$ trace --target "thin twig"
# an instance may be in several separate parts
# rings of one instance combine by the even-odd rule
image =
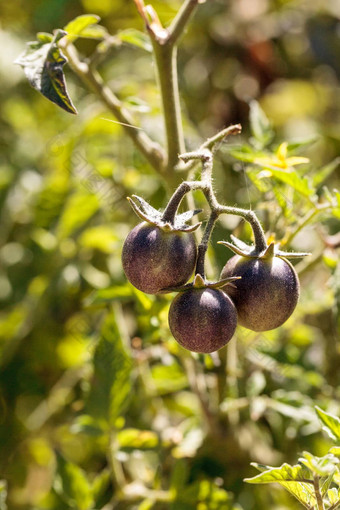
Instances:
[[[240,124],[236,124],[223,129],[208,139],[196,150],[198,154],[206,149],[213,150],[216,144],[231,135],[235,135],[240,134],[242,130],[242,126]],[[196,161],[194,159],[186,163],[185,167],[181,170],[189,171],[196,165]]]

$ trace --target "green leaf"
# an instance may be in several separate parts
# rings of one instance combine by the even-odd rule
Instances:
[[[53,41],[53,34],[48,33],[44,32],[39,32],[35,35],[37,35],[37,40],[42,43],[45,44],[45,43],[49,43]]]
[[[258,158],[260,157],[264,157],[266,155],[262,152],[260,152],[248,145],[244,145],[244,146],[239,147],[236,149],[231,149],[230,152],[231,156],[238,160],[245,162],[252,163]]]
[[[107,225],[98,225],[98,226],[87,228],[85,232],[81,236],[79,240],[80,245],[87,248],[97,249],[107,254],[111,254],[113,250],[114,243],[118,238],[111,226]]]
[[[254,139],[256,145],[262,148],[263,147],[269,144],[269,143],[273,138],[274,134],[269,121],[264,112],[257,101],[253,100],[250,103],[250,111],[249,115],[250,125],[251,132]]]
[[[304,149],[318,140],[318,136],[315,136],[310,138],[301,140],[291,141],[287,142],[287,149],[288,153],[294,153],[300,151],[298,150],[302,148]]]
[[[337,157],[332,161],[328,164],[323,167],[319,170],[317,172],[312,181],[314,186],[317,188],[337,169],[340,163],[340,157]]]
[[[87,38],[102,39],[106,35],[106,31],[104,27],[95,26],[100,20],[99,16],[91,14],[85,14],[77,17],[68,23],[64,28],[65,32],[67,32],[67,39],[70,41],[75,41],[78,37]]]
[[[63,30],[58,30],[52,41],[49,41],[48,34],[40,35],[39,41],[31,42],[27,43],[27,49],[16,59],[15,63],[23,67],[26,76],[31,86],[37,90],[45,97],[66,111],[70,113],[76,114],[77,112],[67,92],[63,69],[67,60],[56,43],[67,34]]]
[[[93,504],[92,491],[89,483],[83,470],[74,464],[65,460],[60,454],[57,454],[57,471],[55,485],[56,492],[73,508],[77,510],[88,510],[92,508]]]
[[[340,419],[337,417],[324,411],[317,406],[316,405],[315,409],[323,425],[324,425],[323,428],[331,438],[336,440],[340,440]]]
[[[112,475],[110,469],[104,469],[100,474],[95,477],[92,484],[92,490],[94,502],[95,503],[94,508],[99,509],[103,508],[108,501],[110,499],[111,495],[107,493],[111,483]]]
[[[111,303],[116,300],[121,301],[127,300],[131,300],[133,296],[133,292],[130,285],[118,285],[111,287],[94,291],[87,297],[85,302],[86,306],[95,305],[100,304]]]
[[[154,384],[159,394],[165,395],[171,393],[178,391],[187,387],[188,383],[187,378],[185,374],[178,363],[173,363],[170,365],[157,364],[152,367],[151,372]]]
[[[309,197],[315,193],[315,190],[310,183],[309,179],[306,177],[300,177],[298,173],[294,170],[280,169],[269,166],[265,168],[269,168],[271,173],[273,177],[282,182],[289,185],[299,193],[304,196]]]
[[[193,510],[199,508],[213,510],[232,510],[237,508],[233,504],[233,499],[232,495],[209,480],[198,480],[188,485],[177,492],[174,491],[175,495],[173,503],[170,508],[172,510]]]
[[[285,463],[281,466],[277,468],[270,468],[267,470],[252,478],[245,479],[244,482],[255,484],[278,483],[281,485],[299,500],[301,504],[302,504],[308,508],[312,508],[316,502],[314,494],[313,487],[310,471],[305,467],[301,465],[296,465],[292,466]]]
[[[339,463],[339,459],[331,454],[326,455],[323,457],[317,457],[308,452],[303,452],[303,457],[299,458],[299,462],[304,465],[314,474],[320,477],[328,477],[331,473],[333,474],[336,469],[336,467]]]
[[[330,504],[332,505],[338,502],[339,500],[339,493],[338,489],[334,488],[332,488],[327,491],[327,496]]]
[[[90,436],[96,437],[101,436],[105,433],[105,426],[90,416],[86,415],[80,415],[76,420],[74,424],[73,424],[70,429],[73,434],[83,433]]]
[[[0,480],[0,510],[7,510],[6,500],[7,498],[7,482],[4,480]]]
[[[331,447],[329,451],[329,453],[330,453],[336,456],[340,456],[340,447],[336,446],[335,447]]]
[[[101,330],[100,338],[95,350],[93,359],[94,371],[92,383],[87,400],[87,408],[90,415],[97,419],[103,419],[111,425],[114,425],[116,418],[119,416],[127,402],[131,389],[130,373],[131,371],[131,361],[122,344],[122,342],[113,312],[111,312],[106,318]]]
[[[80,191],[70,195],[67,201],[62,212],[57,229],[58,238],[61,239],[70,236],[77,230],[84,226],[85,223],[96,213],[99,208],[99,202],[98,197],[94,194],[90,194]]]
[[[142,32],[135,29],[127,29],[121,31],[117,34],[117,38],[121,41],[138,47],[148,52],[152,52],[152,45],[148,36]]]
[[[157,447],[159,442],[158,437],[156,433],[150,430],[141,430],[133,428],[127,428],[118,432],[116,437],[119,445],[120,449],[129,450],[136,450],[134,449],[142,450],[153,449]]]

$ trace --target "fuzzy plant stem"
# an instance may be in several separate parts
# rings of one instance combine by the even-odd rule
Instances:
[[[153,44],[159,86],[161,93],[162,107],[164,120],[166,139],[166,149],[167,159],[166,164],[167,174],[176,182],[175,168],[179,162],[178,155],[185,151],[184,138],[181,114],[177,75],[177,47],[165,44],[161,44],[156,41]]]
[[[324,510],[324,506],[321,493],[320,491],[319,476],[314,476],[313,480],[314,490],[316,500],[317,504],[317,510]]]
[[[201,190],[204,194],[211,210],[210,216],[206,225],[202,240],[198,248],[198,256],[196,268],[196,274],[200,274],[204,279],[204,259],[215,223],[221,214],[230,214],[239,216],[249,223],[253,231],[254,236],[255,248],[257,252],[263,252],[267,247],[267,245],[263,229],[256,215],[253,211],[220,204],[217,200],[212,187],[212,173],[213,161],[212,152],[206,148],[203,150],[191,153],[182,154],[180,157],[185,162],[199,159],[202,163],[201,181],[186,181],[182,182],[172,196],[163,214],[162,220],[165,222],[173,223],[178,208],[184,196],[190,191]]]

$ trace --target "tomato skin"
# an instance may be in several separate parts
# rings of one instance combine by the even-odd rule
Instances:
[[[299,280],[293,266],[285,259],[275,256],[268,259],[250,258],[234,255],[226,264],[221,273],[221,278],[238,276],[242,278],[233,282],[234,287],[229,286],[227,292],[234,302],[237,309],[239,324],[253,331],[267,331],[281,326],[292,314],[298,302],[300,290]]]
[[[177,295],[170,306],[169,315],[169,323],[170,329],[174,337],[182,346],[191,351],[202,353],[208,353],[213,352],[221,348],[229,342],[235,331],[237,323],[237,314],[236,309],[231,299],[221,290],[206,288],[199,289],[193,288]]]
[[[176,287],[186,283],[194,271],[197,255],[197,247],[193,233],[171,232],[165,231],[158,227],[143,221],[135,227],[128,235],[124,243],[122,253],[122,265],[127,278],[136,288],[146,293],[155,294],[168,287]]]

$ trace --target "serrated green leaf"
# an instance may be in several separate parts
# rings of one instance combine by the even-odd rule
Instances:
[[[303,466],[299,464],[292,466],[286,463],[285,463],[279,467],[271,467],[267,470],[260,473],[252,478],[245,479],[245,482],[255,484],[260,483],[287,482],[304,482],[307,478],[307,480],[311,480],[311,474],[308,469]]]
[[[77,17],[68,23],[64,28],[65,32],[67,32],[67,39],[70,41],[75,41],[79,37],[84,38],[88,38],[101,39],[106,35],[106,31],[104,27],[99,27],[95,25],[100,21],[100,17],[96,15],[90,14],[85,14]]]
[[[269,466],[265,465],[253,462],[252,461],[251,466],[252,466],[256,469],[261,473],[268,470],[273,469]]]
[[[127,428],[117,432],[116,438],[120,449],[128,450],[132,450],[136,449],[143,450],[153,449],[158,446],[159,441],[158,437],[156,433],[150,430],[141,430],[133,428]]]
[[[293,495],[307,508],[313,508],[315,501],[314,490],[313,492],[312,476],[308,469],[301,465],[296,465],[292,466],[287,464],[284,464],[277,468],[272,468],[257,475],[252,478],[245,479],[244,482],[255,484],[278,483],[288,490]]]
[[[328,477],[331,473],[333,474],[339,461],[339,460],[331,454],[326,455],[323,457],[317,457],[313,455],[309,452],[303,452],[303,457],[299,458],[299,462],[309,469],[312,473],[320,477]]]
[[[138,30],[134,29],[128,29],[120,31],[117,35],[117,38],[121,41],[143,49],[148,52],[152,52],[152,45],[148,36],[142,32]]]
[[[67,60],[56,43],[67,34],[63,31],[59,30],[51,42],[46,42],[47,36],[40,36],[40,41],[31,42],[27,43],[27,49],[14,62],[22,67],[26,76],[31,86],[41,93],[45,97],[66,111],[70,113],[76,114],[77,112],[67,92],[63,68]]]
[[[87,409],[89,414],[96,419],[103,419],[109,424],[113,425],[125,406],[127,402],[131,389],[131,382],[130,378],[131,366],[131,361],[123,346],[120,335],[113,312],[111,312],[106,318],[101,329],[100,338],[96,347],[93,360],[94,372],[91,387],[87,399]]]
[[[329,413],[327,413],[321,409],[317,406],[316,405],[315,409],[319,418],[324,426],[323,427],[323,428],[331,438],[336,440],[340,440],[340,419],[337,417]]]
[[[90,484],[83,470],[73,463],[67,461],[59,454],[57,454],[57,469],[55,485],[54,487],[57,493],[73,508],[77,510],[88,510],[92,508],[93,504],[92,492]]]
[[[315,190],[310,183],[308,177],[300,177],[298,173],[294,170],[280,169],[268,166],[267,168],[269,168],[272,176],[281,182],[289,185],[299,193],[304,196],[308,197],[312,196],[315,192]]]
[[[267,117],[257,101],[253,100],[250,103],[250,111],[249,116],[251,132],[257,146],[263,147],[267,145],[273,138],[274,134],[269,121]]]

